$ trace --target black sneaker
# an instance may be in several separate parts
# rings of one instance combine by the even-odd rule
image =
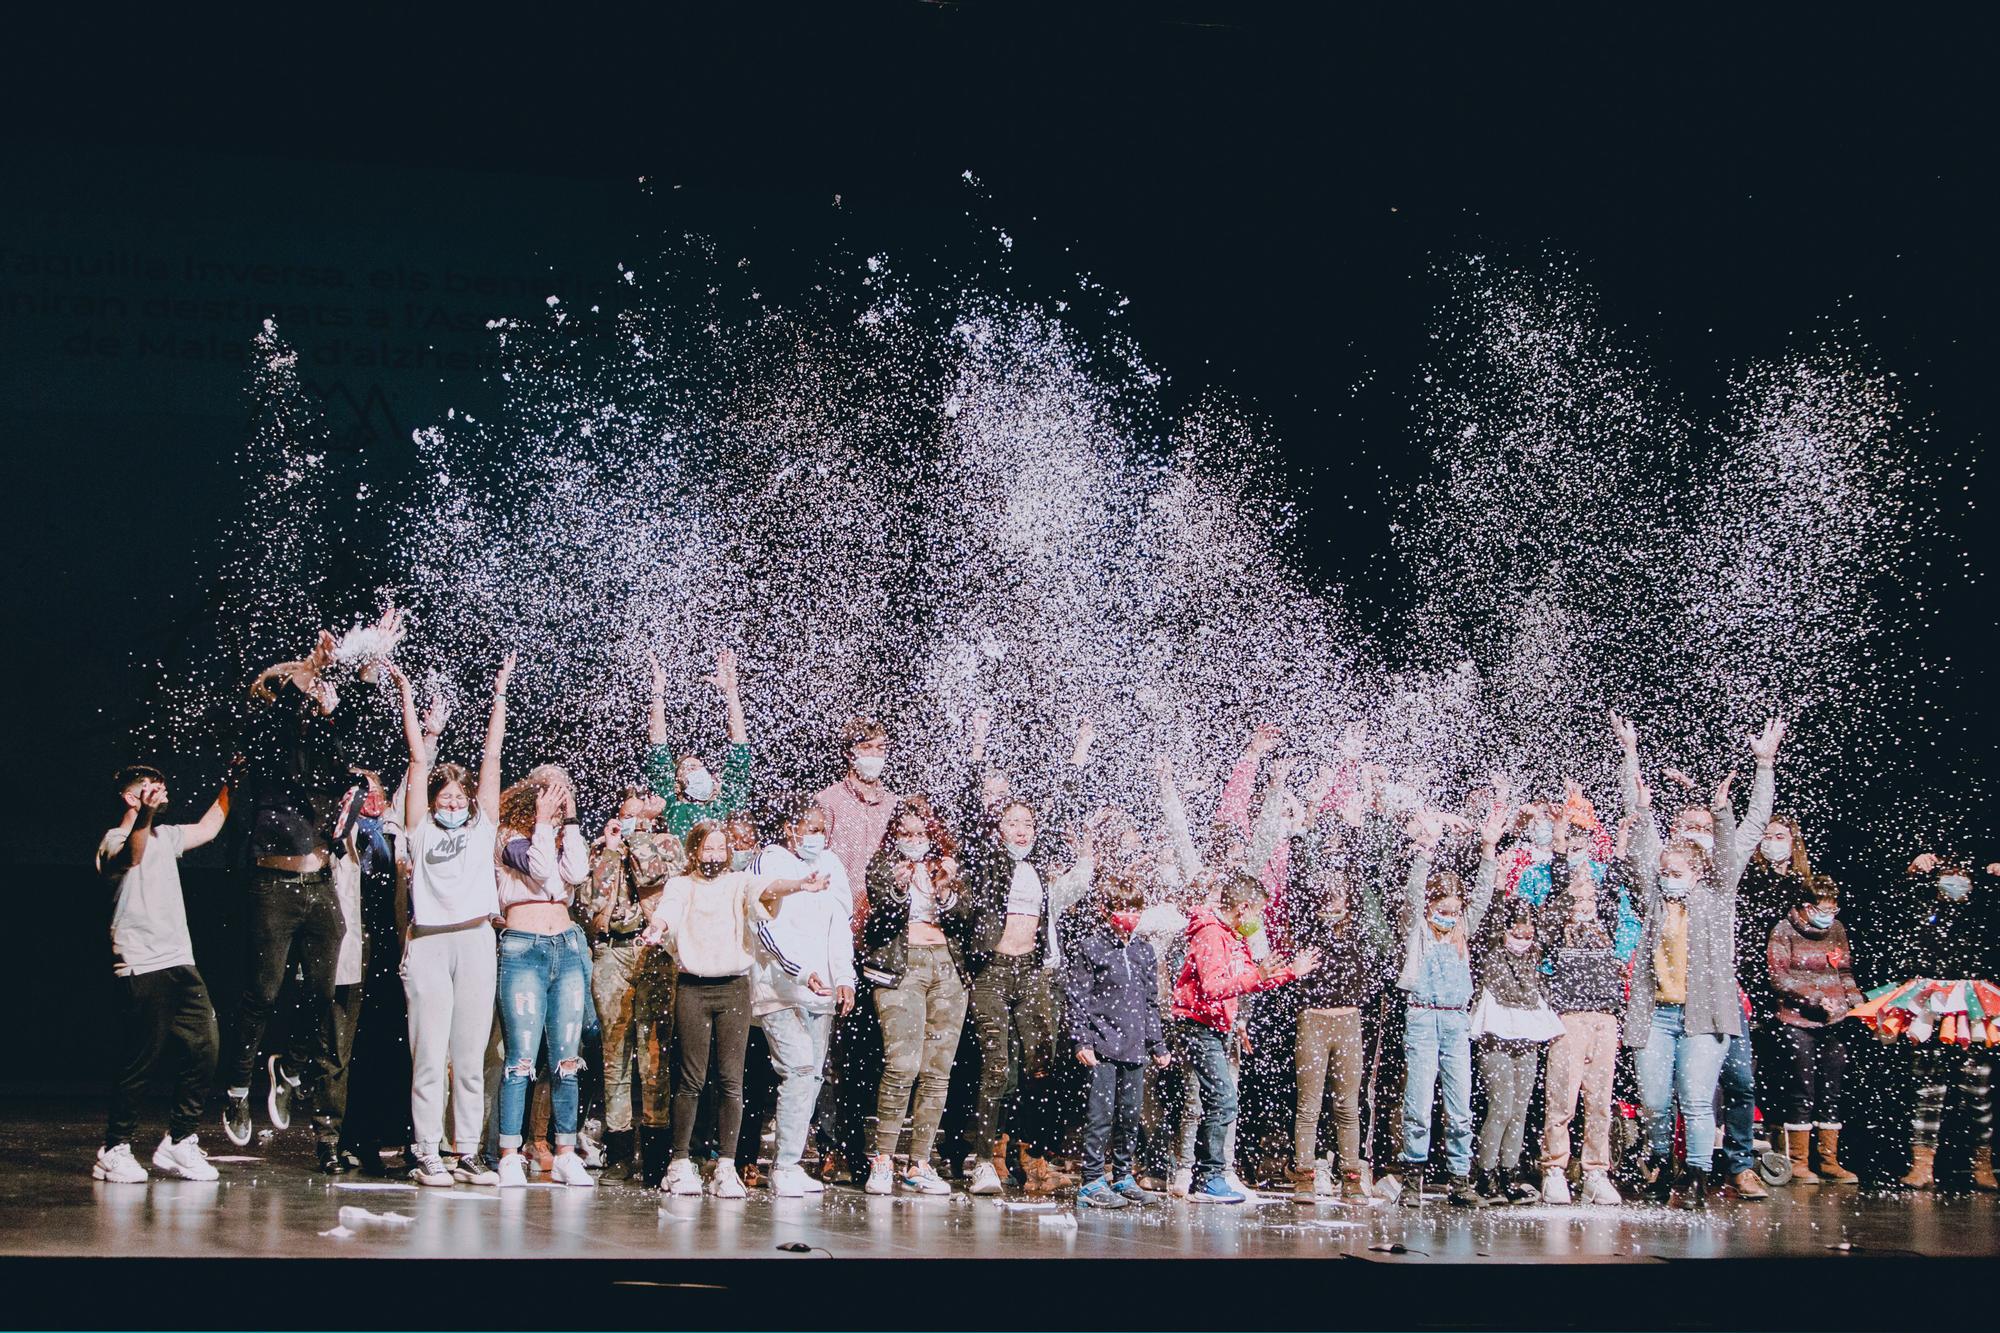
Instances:
[[[280,1056],[272,1055],[266,1060],[270,1086],[267,1095],[267,1110],[271,1124],[279,1131],[290,1128],[294,1095],[300,1084],[299,1078],[291,1073]]]
[[[1679,1190],[1672,1199],[1673,1207],[1690,1211],[1706,1211],[1709,1172],[1703,1170],[1689,1168]]]
[[[1504,1174],[1496,1169],[1475,1168],[1471,1181],[1471,1187],[1481,1200],[1481,1206],[1503,1205],[1509,1202],[1506,1191]]]
[[[319,1170],[324,1174],[335,1175],[345,1174],[359,1169],[362,1165],[361,1159],[354,1153],[322,1140],[316,1146]]]
[[[1668,1204],[1673,1194],[1674,1178],[1673,1161],[1670,1156],[1659,1154],[1649,1154],[1647,1161],[1643,1196],[1650,1202],[1661,1205]]]
[[[222,1128],[228,1141],[238,1147],[248,1146],[252,1140],[253,1132],[247,1096],[228,1095],[225,1100],[222,1118]]]
[[[1472,1180],[1467,1176],[1456,1176],[1451,1178],[1447,1199],[1452,1206],[1478,1208],[1485,1207],[1489,1201],[1474,1186]]]
[[[1500,1183],[1507,1203],[1518,1206],[1532,1205],[1541,1202],[1542,1196],[1540,1190],[1530,1182],[1527,1172],[1521,1169],[1501,1173]]]
[[[1419,1207],[1425,1200],[1426,1182],[1426,1172],[1422,1166],[1407,1166],[1395,1175],[1401,1190],[1397,1197],[1398,1205],[1406,1207]]]

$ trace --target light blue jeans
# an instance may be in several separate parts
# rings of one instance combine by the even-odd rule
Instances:
[[[795,1006],[766,1013],[759,1018],[770,1054],[772,1066],[780,1081],[776,1096],[773,1170],[800,1165],[824,1076],[833,1022],[831,1011],[813,1012]]]
[[[1401,1162],[1419,1166],[1429,1158],[1433,1098],[1441,1080],[1445,1105],[1445,1144],[1448,1173],[1455,1177],[1469,1176],[1472,1161],[1473,1125],[1471,1103],[1470,1015],[1463,1010],[1422,1008],[1413,1005],[1406,1008],[1405,1047],[1407,1070],[1403,1104],[1403,1142]]]
[[[520,1148],[529,1090],[534,1078],[538,1052],[546,1036],[551,1086],[551,1126],[557,1146],[574,1146],[578,1127],[580,1050],[589,992],[589,948],[581,928],[573,926],[558,934],[543,935],[509,929],[499,932],[498,990],[505,1050],[498,1104],[499,1143],[502,1149]]]
[[[1650,1149],[1658,1156],[1672,1155],[1676,1101],[1685,1127],[1687,1167],[1706,1172],[1711,1171],[1716,1141],[1715,1097],[1719,1072],[1730,1047],[1725,1034],[1693,1034],[1685,1031],[1683,1005],[1661,1004],[1655,1006],[1647,1045],[1636,1052],[1636,1066],[1641,1100],[1646,1114]]]

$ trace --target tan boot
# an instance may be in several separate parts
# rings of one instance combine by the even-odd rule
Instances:
[[[1818,1164],[1818,1174],[1823,1182],[1837,1184],[1858,1184],[1858,1176],[1845,1170],[1837,1160],[1837,1149],[1840,1130],[1836,1127],[1821,1126],[1817,1130]]]
[[[1789,1183],[1796,1185],[1818,1184],[1820,1178],[1812,1172],[1810,1164],[1812,1131],[1810,1127],[1800,1128],[1786,1126],[1784,1130],[1793,1171]]]
[[[1994,1172],[1992,1151],[1991,1147],[1982,1147],[1975,1153],[1972,1177],[1972,1187],[1977,1192],[1989,1193],[2000,1192],[2000,1180],[1996,1180]]]
[[[1031,1156],[1023,1151],[1021,1158],[1026,1175],[1025,1191],[1029,1196],[1044,1197],[1056,1193],[1060,1187],[1054,1174],[1045,1158]]]
[[[1009,1163],[1010,1137],[1003,1133],[998,1139],[992,1154],[993,1164],[996,1172],[1003,1184],[1008,1183],[1011,1175]]]
[[[1746,1169],[1737,1173],[1731,1178],[1730,1186],[1738,1198],[1747,1201],[1765,1201],[1770,1197],[1755,1169]]]
[[[1907,1188],[1928,1189],[1934,1185],[1934,1167],[1935,1147],[1915,1144],[1912,1149],[1913,1164],[1911,1171],[1899,1180],[1899,1184]]]

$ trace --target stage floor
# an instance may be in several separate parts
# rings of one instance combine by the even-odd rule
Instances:
[[[325,1273],[327,1260],[397,1261],[584,1260],[589,1282],[633,1286],[715,1283],[741,1292],[786,1283],[773,1264],[928,1259],[984,1262],[1014,1260],[1360,1260],[1337,1269],[1380,1282],[1401,1266],[1484,1264],[1561,1266],[1572,1272],[1617,1265],[1633,1294],[1654,1284],[1630,1280],[1686,1260],[1719,1260],[1714,1273],[1753,1260],[1768,1279],[1773,1261],[1820,1293],[1806,1325],[1839,1325],[1824,1309],[1859,1272],[1836,1275],[1830,1265],[1897,1262],[1901,1281],[1924,1287],[1922,1258],[1988,1260],[2000,1257],[2000,1201],[1824,1187],[1778,1190],[1765,1205],[1719,1201],[1704,1215],[1646,1207],[1536,1207],[1462,1211],[1437,1202],[1420,1209],[1361,1204],[1300,1204],[1281,1198],[1231,1208],[1171,1202],[1104,1213],[1009,1199],[873,1197],[840,1185],[819,1199],[777,1200],[760,1190],[741,1203],[669,1198],[635,1187],[432,1190],[353,1177],[331,1180],[311,1170],[307,1137],[297,1128],[232,1160],[214,1145],[223,1179],[209,1185],[159,1178],[144,1186],[98,1184],[87,1174],[99,1121],[86,1105],[34,1119],[12,1106],[3,1115],[10,1165],[0,1176],[0,1251],[12,1271],[31,1259],[112,1261],[59,1265],[70,1277],[135,1261],[292,1261]],[[408,1222],[360,1222],[338,1235],[343,1207],[404,1215]],[[361,1282],[381,1264],[331,1265]],[[887,1280],[898,1285],[930,1265],[900,1265]],[[1513,1314],[1546,1325],[1552,1316],[1521,1308]],[[1857,1303],[1882,1302],[1882,1292],[1856,1291]],[[880,1262],[866,1262],[878,1285],[885,1279]],[[879,1309],[862,1322],[897,1322]],[[283,1267],[229,1262],[231,1270]]]

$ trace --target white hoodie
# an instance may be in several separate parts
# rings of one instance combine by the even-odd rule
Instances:
[[[778,879],[803,878],[817,872],[827,876],[827,889],[816,893],[796,892],[782,899],[772,920],[755,924],[760,947],[752,975],[752,1015],[760,1016],[782,1008],[795,1007],[815,1012],[831,1012],[836,1005],[835,988],[855,985],[852,920],[853,896],[843,864],[829,849],[809,863],[781,845],[771,845],[760,853],[752,868],[757,875]],[[815,973],[829,993],[816,995],[805,983]]]

